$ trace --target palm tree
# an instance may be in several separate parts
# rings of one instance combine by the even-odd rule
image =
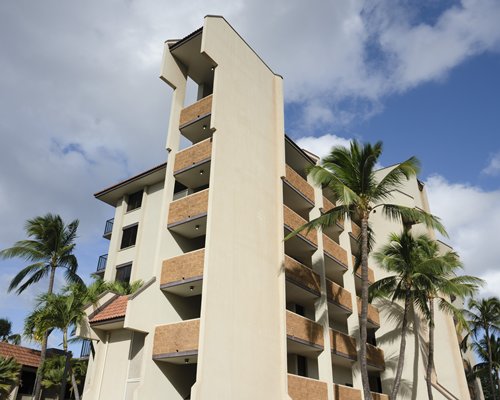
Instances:
[[[429,400],[433,400],[432,385],[432,374],[434,370],[434,326],[435,302],[438,302],[438,308],[444,312],[452,315],[462,324],[464,323],[463,318],[463,310],[458,309],[452,305],[449,299],[455,297],[462,298],[474,295],[477,291],[480,285],[484,283],[481,279],[471,276],[466,275],[456,276],[456,271],[462,267],[460,260],[456,252],[447,250],[444,254],[440,254],[439,246],[436,241],[430,239],[427,241],[423,241],[421,244],[419,257],[422,257],[422,264],[423,268],[419,277],[418,284],[419,297],[425,297],[426,301],[422,306],[424,313],[428,320],[428,352],[426,374],[426,381]]]
[[[5,318],[0,318],[0,341],[11,343],[17,345],[19,345],[21,341],[21,335],[12,333],[12,325],[11,321]]]
[[[375,168],[382,151],[382,143],[378,141],[375,145],[367,144],[362,145],[354,139],[348,147],[334,147],[328,156],[321,160],[320,164],[310,168],[309,173],[316,185],[329,188],[334,194],[338,200],[338,205],[289,234],[285,240],[305,229],[309,230],[331,226],[346,217],[361,221],[361,310],[359,327],[360,331],[360,344],[359,357],[364,396],[365,400],[372,399],[369,385],[365,344],[367,339],[368,285],[369,223],[370,215],[380,207],[384,216],[392,220],[420,222],[445,234],[444,228],[437,217],[423,211],[385,202],[392,197],[391,193],[402,185],[404,181],[417,175],[419,171],[419,162],[414,156],[395,166],[382,178],[378,179],[375,174]]]
[[[500,332],[500,300],[496,297],[482,298],[481,300],[471,299],[468,304],[469,309],[465,315],[470,332],[476,343],[480,343],[480,334],[484,335],[485,344],[487,352],[487,360],[489,365],[490,373],[488,374],[489,378],[490,388],[492,392],[493,400],[497,399],[493,378],[493,363],[492,344],[491,339],[493,335]],[[467,343],[468,335],[464,338],[464,342]]]
[[[115,281],[106,283],[106,289],[119,295],[129,295],[134,293],[140,289],[145,283],[141,280],[137,280],[130,283],[123,281]]]
[[[10,392],[13,386],[17,384],[19,380],[19,376],[21,368],[21,365],[17,363],[15,359],[11,357],[10,358],[0,357],[0,399],[7,399]]]
[[[422,267],[422,260],[419,255],[420,242],[428,240],[428,236],[422,235],[414,238],[408,230],[404,230],[401,234],[392,233],[389,237],[389,242],[373,255],[379,266],[392,275],[377,281],[369,288],[370,299],[378,297],[390,298],[392,302],[399,301],[404,301],[403,313],[401,323],[401,338],[399,355],[397,367],[390,398],[395,400],[399,391],[405,358],[406,338],[408,322],[408,313],[412,304],[418,309],[422,309],[422,298],[419,294],[418,289],[418,282]]]
[[[82,282],[77,273],[78,264],[74,253],[76,234],[79,223],[77,219],[66,225],[60,216],[48,213],[44,216],[39,216],[27,221],[25,225],[25,229],[29,239],[18,241],[11,247],[0,251],[0,258],[21,258],[30,264],[23,268],[12,280],[8,289],[10,291],[16,288],[18,294],[23,292],[27,288],[48,276],[49,280],[47,294],[53,294],[56,269],[64,269],[66,280],[70,282]],[[33,396],[34,400],[39,400],[41,392],[41,369],[38,369]],[[45,332],[42,340],[40,361],[42,366],[45,361],[47,345],[48,332]]]
[[[482,362],[479,363],[474,366],[474,371],[476,376],[488,377],[489,383],[493,380],[494,375],[496,382],[490,386],[491,396],[494,399],[500,389],[499,371],[500,373],[500,338],[493,334],[488,338],[487,336],[483,336],[479,342],[473,342],[472,347],[475,352],[479,357]]]
[[[68,349],[69,338],[68,333],[75,328],[77,323],[80,322],[84,315],[83,309],[85,298],[77,291],[72,292],[66,288],[67,294],[62,295],[46,294],[39,296],[37,300],[37,307],[32,314],[27,317],[25,327],[25,335],[33,337],[37,335],[37,332],[44,332],[56,329],[60,330],[63,335],[63,349],[66,354],[66,363],[61,382],[61,397],[63,397],[65,392],[66,387],[67,373],[72,374],[70,360],[71,362],[71,353]],[[73,387],[76,398],[79,399],[78,387]]]
[[[62,400],[66,397],[60,394],[62,383],[65,378],[64,373],[66,361],[64,356],[53,356],[48,359],[44,365],[43,370],[42,386],[47,389],[53,389],[55,393],[55,400],[62,399]]]

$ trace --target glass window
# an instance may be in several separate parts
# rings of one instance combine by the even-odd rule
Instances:
[[[140,190],[140,191],[133,193],[128,196],[127,205],[127,212],[130,211],[140,208],[142,204],[143,190]]]
[[[123,230],[121,244],[120,249],[123,249],[132,246],[134,246],[136,242],[137,233],[138,229],[138,224],[128,227],[124,228]]]
[[[121,266],[117,266],[117,268],[115,280],[118,281],[128,283],[130,282],[132,263]]]

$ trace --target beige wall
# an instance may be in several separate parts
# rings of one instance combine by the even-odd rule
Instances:
[[[286,399],[286,362],[284,320],[284,274],[282,268],[283,257],[276,249],[282,249],[282,197],[280,176],[284,175],[283,105],[281,79],[272,73],[222,18],[206,17],[201,48],[216,63],[211,126],[216,129],[213,140],[203,290],[200,341],[197,380],[193,392],[193,399],[250,399],[263,398]]]

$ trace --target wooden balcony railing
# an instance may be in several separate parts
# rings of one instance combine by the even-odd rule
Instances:
[[[163,261],[162,266],[162,271],[161,275],[160,286],[191,279],[203,276],[204,257],[205,249],[200,249],[177,256]]]
[[[287,337],[290,339],[295,340],[304,344],[320,348],[324,347],[323,329],[322,326],[306,318],[292,312],[288,311],[286,313],[286,319]]]
[[[288,165],[286,165],[286,170],[285,181],[308,200],[314,205],[314,190],[312,186],[300,175],[292,168]]]
[[[356,360],[357,358],[356,340],[352,337],[340,332],[330,329],[330,342],[332,354],[333,353],[343,357],[348,358],[352,360]]]
[[[188,354],[196,354],[198,350],[199,332],[200,319],[196,319],[165,325],[157,326],[155,330],[153,348],[153,358],[160,358],[179,357]]]
[[[203,98],[191,105],[185,108],[181,111],[179,125],[181,127],[190,123],[211,113],[212,105],[212,94]]]
[[[338,244],[333,240],[327,236],[328,235],[323,234],[323,245],[325,253],[342,265],[347,269],[347,252]]]
[[[175,155],[174,175],[182,171],[187,169],[192,166],[208,161],[211,157],[212,147],[212,139],[210,138],[202,141],[183,150],[179,152]]]
[[[286,279],[296,284],[305,288],[310,291],[315,293],[319,295],[321,290],[320,277],[313,270],[297,261],[289,256],[285,255],[285,269]]]
[[[168,221],[168,225],[180,223],[180,222],[206,214],[208,207],[208,197],[209,189],[205,189],[205,190],[195,193],[183,198],[174,201],[170,203]]]
[[[314,379],[304,377],[296,375],[288,374],[288,393],[292,400],[328,400],[328,388],[327,383]]]
[[[284,223],[289,229],[294,230],[304,225],[307,221],[300,216],[296,213],[286,206],[283,206],[284,218]],[[317,231],[314,229],[309,232],[308,234],[306,230],[301,232],[298,236],[304,238],[310,242],[317,247],[318,240],[317,242]]]
[[[352,312],[352,302],[351,293],[334,282],[326,278],[326,289],[327,299],[332,302],[349,311]]]

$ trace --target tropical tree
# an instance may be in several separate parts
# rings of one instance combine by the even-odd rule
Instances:
[[[106,283],[106,289],[114,293],[121,295],[129,295],[134,293],[141,288],[145,283],[141,280],[137,280],[130,283],[123,281],[115,281]]]
[[[474,366],[474,371],[477,376],[483,377],[488,379],[489,383],[494,379],[494,384],[490,386],[489,390],[491,394],[488,398],[494,399],[499,394],[500,388],[500,380],[499,376],[500,368],[500,338],[492,334],[489,338],[485,336],[478,342],[473,342],[472,347],[478,357],[482,361]]]
[[[60,216],[49,213],[43,216],[36,217],[27,221],[25,227],[28,239],[18,241],[11,247],[0,251],[0,258],[21,258],[29,264],[20,271],[12,280],[8,289],[10,291],[15,289],[18,294],[39,281],[43,278],[49,277],[47,294],[53,293],[56,270],[60,269],[64,270],[65,277],[68,282],[82,282],[77,273],[78,263],[74,254],[75,242],[79,220],[73,220],[70,224],[65,224]],[[35,400],[39,400],[41,392],[41,369],[38,369],[33,396]],[[46,357],[48,332],[44,332],[41,342],[41,366],[44,362]]]
[[[12,325],[11,321],[5,318],[0,318],[0,341],[5,342],[11,343],[17,345],[19,345],[21,341],[21,335],[12,333]]]
[[[65,379],[64,375],[66,360],[64,356],[53,356],[47,359],[43,367],[42,383],[42,387],[48,389],[54,390],[55,400],[62,399],[62,400],[66,397],[60,394],[61,389],[63,380]]]
[[[7,399],[9,394],[14,386],[18,384],[21,367],[21,365],[17,363],[15,359],[11,357],[7,358],[0,356],[0,400]]]
[[[478,289],[484,282],[479,278],[467,275],[457,275],[456,273],[462,266],[457,253],[453,251],[440,252],[438,244],[436,241],[430,239],[426,242],[422,242],[420,253],[419,257],[423,257],[423,264],[425,268],[419,278],[418,288],[420,296],[424,296],[427,300],[426,307],[423,308],[428,321],[428,352],[426,374],[426,381],[429,400],[433,400],[432,385],[432,374],[434,370],[434,346],[435,310],[436,302],[439,309],[443,312],[454,316],[461,326],[465,323],[463,316],[463,310],[456,308],[450,301],[451,298],[463,298],[474,295]]]
[[[61,397],[63,397],[66,389],[67,374],[72,374],[71,367],[71,359],[72,353],[68,351],[69,335],[76,328],[76,324],[81,321],[84,315],[83,309],[85,300],[77,290],[73,292],[69,289],[66,289],[67,294],[44,294],[39,296],[37,300],[37,308],[27,317],[25,327],[25,335],[32,337],[36,337],[38,332],[44,332],[56,329],[61,330],[63,337],[63,349],[66,355],[65,367],[61,379]],[[76,398],[79,399],[78,389],[75,384],[73,388]]]
[[[394,380],[390,398],[395,400],[398,394],[405,360],[406,337],[408,324],[408,315],[412,305],[418,309],[422,309],[425,304],[426,298],[421,296],[418,286],[420,276],[426,269],[425,260],[419,257],[420,243],[429,240],[427,236],[423,235],[415,237],[406,229],[400,234],[394,233],[390,234],[388,243],[373,255],[379,266],[387,271],[391,275],[375,282],[369,289],[370,299],[378,297],[390,298],[393,302],[400,301],[404,303],[401,324],[401,336],[399,356]]]
[[[285,240],[305,229],[309,231],[316,228],[323,228],[328,227],[347,217],[361,222],[361,310],[359,327],[360,331],[360,344],[359,356],[364,398],[367,400],[372,398],[369,385],[366,351],[367,333],[368,291],[369,219],[378,207],[384,216],[391,220],[406,222],[419,222],[444,234],[445,230],[437,217],[418,209],[406,207],[388,202],[392,196],[392,192],[402,186],[403,182],[417,175],[419,171],[419,162],[414,156],[390,169],[385,176],[376,177],[375,170],[378,160],[382,153],[382,143],[378,142],[373,145],[369,144],[361,144],[354,140],[349,147],[334,147],[329,154],[317,165],[309,169],[309,173],[316,185],[329,188],[338,200],[338,205],[290,233]]]
[[[468,304],[469,310],[465,311],[465,316],[470,333],[463,339],[466,344],[471,334],[477,345],[473,347],[476,351],[481,347],[480,343],[482,342],[486,351],[487,359],[489,370],[488,378],[493,400],[497,399],[494,380],[493,355],[492,349],[493,345],[492,339],[500,332],[500,300],[496,297],[491,297],[478,300],[476,299],[471,299]]]

